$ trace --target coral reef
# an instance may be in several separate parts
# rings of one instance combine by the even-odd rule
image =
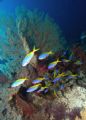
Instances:
[[[74,47],[73,49],[74,55],[75,53],[76,58],[81,60],[83,64],[80,66],[81,72],[80,73],[81,79],[78,80],[78,84],[81,86],[86,88],[86,78],[85,80],[86,76],[86,52],[84,51],[79,47]]]
[[[16,90],[9,89],[8,86],[9,88],[9,83],[5,83],[2,88],[2,86],[0,86],[0,120],[22,120],[22,115],[21,114],[17,114],[19,113],[17,112],[15,107],[11,107],[9,100],[11,100],[14,93],[15,95],[16,91]]]
[[[0,64],[0,70],[4,73],[3,76],[0,76],[0,112],[1,120],[36,120],[61,120],[65,119],[66,120],[68,119],[73,120],[82,119],[86,119],[85,115],[86,111],[82,112],[86,107],[86,74],[85,76],[86,70],[86,53],[84,52],[79,48],[73,48],[73,50],[74,58],[70,61],[72,62],[65,62],[69,57],[69,55],[65,56],[61,56],[64,51],[60,51],[58,52],[56,51],[61,50],[64,48],[62,47],[67,47],[66,45],[66,41],[62,36],[62,34],[59,28],[49,16],[41,12],[35,11],[31,11],[24,8],[19,8],[16,12],[16,21],[14,17],[15,16],[8,16],[7,21],[9,22],[6,22],[6,18],[5,17],[3,21],[1,18],[1,28],[5,29],[5,34],[2,29],[1,31],[0,29],[0,33],[4,33],[2,35],[2,39],[0,39],[5,41],[1,43],[2,47],[1,45],[0,52],[1,56],[0,61],[3,64]],[[47,94],[44,94],[44,92],[37,93],[37,91],[33,93],[27,93],[26,90],[33,85],[32,81],[38,77],[45,77],[46,73],[47,74],[49,79],[42,82],[42,87],[46,86],[50,88]],[[39,53],[34,55],[34,56],[30,63],[27,67],[23,68],[21,68],[21,60],[23,59],[24,55],[28,53],[33,47],[34,45],[39,48],[41,48],[41,49]],[[24,82],[24,84],[18,87],[14,88],[10,88],[11,83],[8,79],[12,79],[13,80],[18,78],[28,77],[28,80]],[[47,59],[42,62],[37,59],[40,52],[44,52],[45,51],[49,51],[51,50],[56,52],[56,53],[51,56]],[[49,63],[56,60],[59,57],[62,62],[57,65],[56,65],[55,69],[51,70],[48,70],[48,63]],[[51,81],[59,74],[64,76],[61,76],[61,81],[56,84]],[[71,77],[68,75],[73,75],[78,76],[75,78],[67,79],[66,77]],[[77,59],[83,62],[81,63],[83,64],[75,64],[76,61],[77,63]],[[52,94],[55,92],[51,92],[57,89],[57,94]],[[58,68],[59,72],[60,73],[55,73]],[[61,88],[60,90],[61,85],[65,85]],[[63,74],[68,74],[65,76]],[[5,28],[2,27],[5,26]],[[7,79],[6,76],[8,77]]]
[[[0,16],[0,22],[1,44],[0,51],[1,57],[0,59],[5,62],[4,64],[0,64],[0,69],[9,79],[13,79],[14,78],[16,73],[21,69],[20,62],[21,64],[21,59],[23,58],[25,54],[29,52],[29,50],[33,48],[34,44],[36,47],[40,47],[43,49],[41,49],[42,51],[51,50],[56,51],[64,48],[66,43],[66,41],[62,35],[61,31],[58,26],[59,25],[56,25],[54,21],[47,15],[42,12],[36,11],[38,10],[31,11],[25,8],[21,7],[17,9],[15,14],[14,16],[12,15],[7,16],[2,14]]]
[[[17,94],[17,95],[14,96],[12,100],[15,101],[15,107],[21,111],[20,114],[23,113],[22,118],[22,119],[26,120],[30,119],[31,120],[58,120],[56,119],[60,120],[65,119],[75,120],[76,116],[77,117],[80,119],[82,118],[81,113],[82,110],[86,107],[86,103],[85,98],[86,98],[85,93],[86,95],[86,89],[79,87],[78,87],[76,83],[77,83],[76,79],[71,79],[72,83],[72,84],[71,84],[70,80],[68,81],[65,81],[67,86],[66,87],[64,94],[61,94],[59,90],[56,97],[49,93],[47,95],[43,94],[31,94],[26,92],[27,88],[31,85],[31,81],[35,79],[36,77],[44,74],[48,72],[47,66],[48,58],[46,63],[46,61],[44,61],[42,65],[42,62],[37,62],[39,63],[37,67],[37,69],[32,67],[33,66],[29,65],[27,67],[27,74],[25,71],[24,75],[22,72],[20,76],[23,74],[23,75],[28,76],[30,81],[26,81],[23,86],[21,86]],[[68,63],[58,65],[58,67],[61,71],[71,70],[75,73],[76,72],[78,74],[77,68],[80,68],[80,65],[73,66],[73,62],[72,61],[69,65]],[[54,55],[53,58],[53,60],[55,56],[58,56],[58,55]],[[61,57],[60,52],[59,55],[59,57]],[[72,89],[70,89],[71,87],[73,84]],[[34,73],[34,77],[33,79],[33,75]],[[76,58],[75,56],[74,61]],[[48,73],[51,74],[52,72]],[[75,60],[74,62],[76,62]],[[66,78],[64,79],[66,80]],[[80,75],[81,77],[81,74]]]
[[[0,114],[2,119],[5,120],[7,119],[12,120],[29,120],[61,120],[63,119],[68,120],[66,119],[73,120],[77,119],[76,120],[82,119],[84,120],[86,118],[83,111],[86,107],[86,89],[82,87],[79,87],[75,82],[71,83],[73,84],[72,89],[70,89],[70,83],[69,81],[67,87],[65,90],[64,95],[58,92],[58,96],[56,97],[55,97],[52,95],[51,94],[47,96],[36,94],[30,94],[26,93],[26,89],[31,85],[32,80],[34,80],[38,75],[42,75],[46,73],[47,71],[46,64],[42,64],[39,62],[40,63],[37,69],[30,65],[27,66],[27,68],[23,68],[17,73],[16,78],[27,77],[28,77],[29,80],[27,81],[21,86],[12,90],[10,87],[8,91],[9,83],[7,83],[7,87],[3,88],[1,88],[1,92],[2,91],[0,95],[1,100],[0,101]],[[82,80],[82,74],[84,75],[84,79],[86,79],[86,78],[83,72],[81,73],[80,74]],[[76,68],[71,66],[72,71],[76,70],[74,69]],[[64,65],[61,65],[60,63],[59,67],[62,71],[62,67],[60,67]],[[64,66],[65,68],[68,67],[69,69],[69,66]],[[12,97],[6,97],[10,95]],[[4,104],[2,104],[3,100],[4,100]],[[74,79],[70,81],[75,81]],[[44,66],[44,67],[41,66],[45,65]],[[76,69],[77,71],[77,66]],[[57,54],[56,56],[58,56]],[[80,65],[79,67],[81,67]],[[60,57],[60,54],[59,55]]]
[[[75,118],[82,119],[82,117],[83,117],[81,113],[82,113],[82,112],[86,106],[86,100],[85,102],[86,96],[86,89],[78,87],[79,86],[75,86],[72,91],[70,90],[69,89],[67,93],[65,93],[65,97],[61,97],[61,96],[54,99],[53,100],[37,96],[38,95],[32,95],[32,99],[28,102],[26,99],[26,102],[21,98],[24,103],[25,104],[21,104],[21,107],[18,108],[18,106],[20,106],[20,102],[16,105],[17,109],[19,109],[19,111],[24,107],[25,110],[24,112],[25,116],[23,115],[22,115],[22,111],[20,112],[19,112],[22,116],[22,119],[25,120],[52,120],[52,119],[55,120],[63,120],[63,119],[67,120],[67,119],[71,120],[75,120]],[[26,107],[27,108],[29,104],[32,104],[32,106],[30,106],[29,105],[30,112],[31,113],[28,113],[29,111],[28,109],[25,109]],[[34,108],[35,111],[33,113],[32,110],[31,112],[32,108]],[[20,99],[19,97],[19,101],[22,101]],[[28,105],[25,107],[25,106],[27,103]],[[33,105],[34,107],[32,107]],[[28,116],[30,117],[27,117]]]

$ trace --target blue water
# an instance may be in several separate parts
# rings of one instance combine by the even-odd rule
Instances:
[[[80,38],[80,36],[81,32],[86,31],[86,0],[1,0],[0,3],[0,11],[3,10],[3,11],[7,11],[7,13],[9,13],[14,12],[16,7],[22,5],[23,5],[29,9],[34,9],[36,8],[49,14],[60,26],[67,39],[68,40],[72,40],[72,41]]]
[[[65,38],[68,43],[69,47],[72,45],[69,43],[75,44],[77,41],[81,43],[80,40],[80,36],[82,32],[86,31],[86,1],[84,0],[83,1],[79,0],[0,0],[0,13],[1,13],[5,12],[8,17],[11,14],[15,14],[15,9],[18,7],[23,6],[30,10],[38,9],[38,10],[43,12],[49,15],[54,21],[59,26],[63,33],[62,34]],[[1,60],[0,59],[0,64],[1,66],[0,69],[4,71],[8,69],[9,68],[9,71],[13,73],[11,67],[9,67],[8,63],[11,65],[15,63],[14,62],[10,63],[11,60],[12,62],[15,58],[15,61],[19,61],[16,59],[19,57],[19,59],[23,57],[21,54],[20,57],[19,56],[20,52],[20,50],[22,54],[24,51],[22,52],[20,49],[18,56],[18,57],[13,56],[13,55],[11,52],[12,56],[8,51],[8,56],[4,57],[3,56],[3,55],[0,56]],[[13,44],[14,48],[11,48],[9,47],[7,41],[8,43],[5,33],[4,26],[3,29],[0,27],[0,37],[1,43],[2,43],[7,46],[8,46],[10,51],[14,51],[16,50],[15,43],[14,46]],[[17,29],[13,27],[15,26],[15,24],[11,29],[13,31],[11,31],[17,39],[18,37],[14,34],[18,33]],[[30,40],[29,44],[33,44],[33,40],[32,42],[33,36],[29,37],[31,38],[26,38]],[[7,51],[3,48],[2,47],[1,54],[6,52]],[[83,34],[82,38],[86,38],[86,35],[84,34]],[[14,15],[14,19],[15,23],[17,18],[15,18],[17,16],[15,16]],[[56,48],[54,45],[53,47],[54,51]],[[3,66],[2,65],[7,68],[4,68],[3,70]],[[65,41],[61,42],[61,44]],[[64,47],[62,48],[65,48],[65,44]],[[55,39],[57,39],[56,36]],[[22,65],[20,64],[19,64],[17,65]],[[16,69],[18,66],[16,67],[15,65]],[[53,38],[52,39],[53,41]],[[83,43],[84,45],[84,42]]]

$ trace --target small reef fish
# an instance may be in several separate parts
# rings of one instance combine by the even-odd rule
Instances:
[[[72,59],[73,61],[74,55],[74,53],[72,52],[69,57],[70,62]]]
[[[66,56],[68,53],[68,47],[65,51],[64,49],[62,56]]]
[[[38,59],[41,60],[43,60],[47,58],[48,56],[53,54],[53,52],[51,51],[43,53],[40,55],[39,55]]]
[[[66,76],[67,75],[63,72],[57,75],[58,78]]]
[[[59,62],[63,62],[58,59],[56,61],[52,62],[48,65],[48,69],[53,69]]]
[[[48,89],[46,89],[45,88],[44,93],[47,93],[48,91]]]
[[[80,38],[81,40],[86,39],[86,33],[84,32],[82,32]]]
[[[49,80],[49,75],[47,74],[45,74],[44,77],[46,80]]]
[[[29,88],[28,88],[26,92],[33,92],[37,90],[37,89],[41,87],[41,84],[37,84],[33,86],[32,86]]]
[[[59,70],[56,69],[56,71],[55,69],[53,75],[54,77],[55,78],[59,72]]]
[[[61,78],[56,77],[53,81],[55,83],[61,80],[59,79]]]
[[[63,62],[70,62],[70,60],[66,59],[62,59]]]
[[[55,97],[57,97],[57,93],[55,89],[53,92],[53,93]]]
[[[22,84],[27,80],[29,79],[26,78],[22,78],[17,80],[10,86],[12,87],[16,87]]]
[[[30,64],[29,63],[33,57],[35,52],[39,50],[40,49],[35,49],[35,46],[33,49],[33,51],[32,51],[26,55],[22,62],[22,65],[23,67],[28,65],[26,64]]]
[[[39,93],[45,90],[46,89],[48,88],[46,87],[42,87],[36,92]]]
[[[32,83],[35,84],[42,82],[45,78],[38,78],[34,80],[33,79]]]
[[[60,90],[63,90],[64,89],[64,85],[61,85],[60,88]]]
[[[76,75],[78,74],[71,74],[73,75],[69,75],[67,78],[67,79],[71,79],[78,76]]]
[[[79,60],[74,63],[74,64],[78,65],[82,65],[83,63]]]

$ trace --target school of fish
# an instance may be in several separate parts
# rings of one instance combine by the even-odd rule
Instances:
[[[79,75],[75,74],[71,73],[73,72],[69,72],[69,74],[65,72],[59,71],[59,69],[57,69],[58,64],[62,62],[63,63],[67,63],[71,62],[73,57],[74,57],[73,53],[71,53],[71,55],[67,58],[65,57],[67,53],[68,49],[67,50],[63,52],[62,56],[62,60],[61,58],[57,58],[57,60],[55,60],[49,63],[47,67],[48,71],[52,71],[52,73],[46,73],[41,77],[39,77],[33,80],[32,82],[32,86],[27,89],[26,92],[32,93],[33,92],[45,94],[49,93],[51,90],[56,97],[58,92],[59,91],[63,91],[65,87],[65,85],[63,81],[65,79],[66,79],[70,80],[77,77]],[[22,62],[22,66],[24,67],[28,65],[34,56],[35,55],[35,51],[36,52],[40,49],[35,49],[35,46],[32,51],[26,55]],[[54,52],[50,51],[48,52],[43,53],[38,56],[38,60],[42,62],[44,60],[48,59],[49,56],[54,54],[52,53]],[[17,87],[23,84],[24,84],[25,81],[29,79],[25,77],[26,78],[21,78],[17,80],[13,83],[12,83],[11,87]],[[79,65],[83,64],[82,61],[78,60],[74,62],[74,64]]]

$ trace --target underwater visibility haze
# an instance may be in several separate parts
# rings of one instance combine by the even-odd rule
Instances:
[[[81,120],[86,120],[86,1],[76,0],[32,0],[0,0],[0,120]]]

